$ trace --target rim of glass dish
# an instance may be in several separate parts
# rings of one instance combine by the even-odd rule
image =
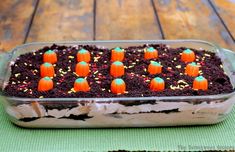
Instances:
[[[98,102],[111,101],[120,101],[147,100],[194,100],[213,99],[217,99],[228,98],[234,95],[235,95],[235,91],[232,91],[234,92],[223,94],[210,95],[196,96],[162,96],[142,97],[116,97],[96,98],[67,98],[69,97],[61,98],[60,97],[54,98],[34,98],[16,97],[12,97],[3,95],[1,95],[10,100],[19,101],[36,101],[40,102],[47,101],[60,101],[58,100],[65,101],[85,101],[90,100]],[[217,45],[213,43],[207,41],[192,39],[179,39],[175,40],[99,40],[91,41],[93,40],[85,41],[61,41],[41,42],[33,42],[24,44],[16,47],[11,50],[10,53],[14,54],[19,48],[27,47],[29,45],[34,45],[53,44],[60,44],[81,43],[130,43],[157,43],[172,42],[170,43],[179,42],[193,42],[206,44],[211,46],[215,48],[217,53],[219,53],[220,47]]]

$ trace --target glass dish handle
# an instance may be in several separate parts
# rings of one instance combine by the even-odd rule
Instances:
[[[228,69],[230,72],[230,76],[232,79],[233,84],[235,84],[235,52],[232,51],[227,49],[222,48],[221,50],[223,54],[225,59],[225,63],[226,63],[228,68],[230,69]]]
[[[3,84],[6,73],[9,63],[10,57],[11,59],[11,54],[9,53],[3,52],[2,54],[0,51],[0,90],[4,89],[3,88]]]

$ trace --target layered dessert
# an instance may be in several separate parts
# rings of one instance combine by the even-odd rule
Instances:
[[[202,120],[208,121],[208,116],[204,117],[199,114],[206,113],[218,116],[222,109],[214,107],[215,111],[207,110],[216,104],[225,104],[219,100],[211,102],[203,100],[195,102],[189,100],[185,100],[177,103],[173,100],[164,101],[158,100],[158,97],[195,96],[200,96],[226,94],[233,92],[233,87],[228,76],[223,69],[223,64],[217,54],[204,50],[199,50],[183,47],[175,48],[162,44],[147,44],[139,46],[132,46],[124,48],[120,46],[113,48],[108,48],[90,45],[60,46],[55,44],[32,52],[21,55],[11,64],[11,75],[7,83],[4,88],[4,95],[14,97],[32,98],[35,99],[62,98],[71,99],[70,101],[56,102],[47,101],[26,103],[15,103],[8,108],[8,113],[19,120],[30,125],[41,124],[48,127],[53,126],[47,120],[53,121],[62,125],[66,123],[83,126],[90,124],[96,126],[108,126],[105,122],[117,124],[126,124],[128,120],[132,124],[145,125],[150,123],[153,124],[165,119],[165,123],[174,118],[181,123],[185,121],[180,118],[183,116],[189,120],[201,116],[198,122]],[[124,100],[124,98],[132,98],[133,96],[137,100]],[[201,113],[196,109],[203,109]],[[102,100],[106,97],[107,101]],[[121,98],[119,99],[112,100],[114,98]],[[169,117],[171,113],[173,117]]]

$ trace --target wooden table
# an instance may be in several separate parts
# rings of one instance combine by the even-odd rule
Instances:
[[[214,42],[223,47],[235,50],[235,0],[144,0],[4,0],[0,5],[0,51],[7,51],[22,43],[44,41],[94,40],[139,39],[200,39]]]

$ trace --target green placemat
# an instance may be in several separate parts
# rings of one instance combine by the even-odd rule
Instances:
[[[201,150],[216,150],[235,149],[235,109],[228,119],[221,123],[216,125],[205,126],[185,127],[145,128],[110,129],[26,129],[15,126],[8,120],[3,108],[0,103],[0,152],[10,152],[14,151],[21,152],[27,152],[48,151],[52,152],[67,151],[71,152],[76,151],[97,151],[120,150],[190,150],[194,151]]]

